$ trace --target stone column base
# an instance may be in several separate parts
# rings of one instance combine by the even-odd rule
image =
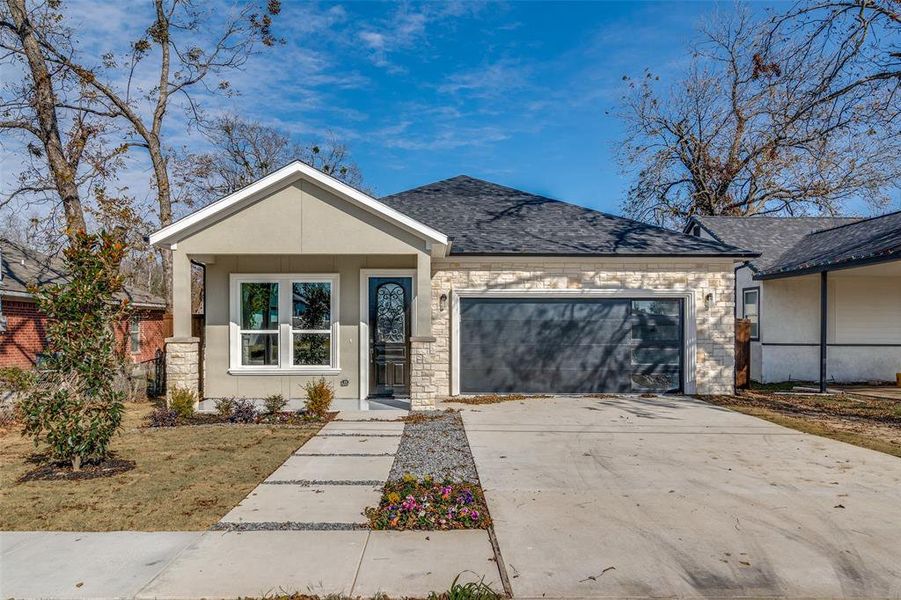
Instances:
[[[436,382],[435,356],[436,337],[415,336],[410,338],[411,358],[410,389],[411,410],[432,410],[436,408],[436,400],[438,396],[438,390]]]
[[[184,389],[192,392],[199,401],[199,378],[200,374],[199,337],[172,337],[166,339],[166,370],[167,404],[174,389]]]

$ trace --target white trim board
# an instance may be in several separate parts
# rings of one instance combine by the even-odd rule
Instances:
[[[233,193],[151,234],[148,239],[152,245],[172,245],[220,216],[225,216],[259,200],[271,189],[288,184],[298,179],[305,179],[324,188],[340,197],[373,214],[380,216],[405,230],[434,244],[446,248],[449,240],[446,235],[382,203],[368,195],[300,161],[294,161],[284,167]]]
[[[501,290],[463,289],[451,291],[451,331],[450,335],[451,357],[451,396],[460,395],[460,298],[522,298],[527,297],[562,298],[674,298],[683,300],[683,338],[684,342],[683,357],[683,394],[694,394],[696,390],[697,315],[693,292],[686,290],[654,289],[570,289],[564,290],[542,289],[505,289]]]
[[[391,269],[366,268],[360,270],[360,294],[359,337],[360,357],[359,366],[359,397],[361,410],[368,410],[369,380],[369,350],[370,346],[369,321],[369,277],[411,277],[411,335],[416,335],[416,321],[415,314],[417,293],[416,288],[416,279],[417,273],[416,269],[403,269],[399,268]]]

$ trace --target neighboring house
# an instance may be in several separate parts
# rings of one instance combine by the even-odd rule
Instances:
[[[297,161],[149,236],[152,244],[173,250],[174,337],[167,343],[168,386],[197,389],[202,359],[204,398],[282,394],[296,405],[304,395],[303,384],[321,376],[333,383],[340,406],[368,406],[369,398],[410,397],[413,407],[431,407],[442,396],[488,392],[570,393],[670,391],[705,394],[731,393],[734,381],[733,280],[736,261],[754,257],[754,253],[468,177],[455,177],[377,200]],[[191,262],[205,265],[205,349],[191,334]]]
[[[0,237],[0,261],[2,265],[0,272],[0,314],[4,322],[0,330],[0,366],[12,366],[29,367],[37,362],[46,345],[45,318],[39,311],[29,288],[32,284],[39,286],[65,281],[64,262],[58,257],[51,257]],[[117,328],[117,337],[123,352],[135,362],[140,362],[154,357],[156,351],[164,347],[164,322],[165,302],[163,298],[129,285],[123,295],[129,299],[134,309],[129,317]]]
[[[792,380],[834,382],[893,381],[901,368],[901,211],[874,218],[766,217],[694,217],[687,222],[684,232],[760,252],[760,256],[745,263],[736,270],[736,315],[752,320],[751,378],[766,383]]]

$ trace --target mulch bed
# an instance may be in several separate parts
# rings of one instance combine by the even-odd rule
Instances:
[[[178,417],[174,427],[220,426],[261,425],[295,426],[300,427],[324,424],[334,419],[339,412],[328,412],[325,418],[321,420],[309,417],[299,412],[284,412],[273,415],[269,414],[258,416],[253,423],[233,422],[229,416],[225,416],[214,413],[196,413],[189,417]],[[153,425],[148,422],[146,428],[166,428],[166,426]]]
[[[473,405],[480,405],[516,401],[520,401],[529,399],[546,398],[553,397],[548,395],[501,394],[486,394],[484,395],[456,397],[449,401],[455,403]]]
[[[35,455],[30,461],[44,463],[20,477],[16,482],[21,483],[32,481],[71,481],[95,479],[115,476],[131,470],[137,465],[134,461],[111,457],[100,462],[83,465],[79,471],[73,471],[71,465],[67,463],[47,463],[45,455]]]

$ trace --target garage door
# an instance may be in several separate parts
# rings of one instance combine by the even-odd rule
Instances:
[[[461,298],[460,306],[460,392],[465,393],[586,393],[601,392],[676,391],[682,389],[683,308],[681,299],[606,298],[578,299],[523,298]]]

